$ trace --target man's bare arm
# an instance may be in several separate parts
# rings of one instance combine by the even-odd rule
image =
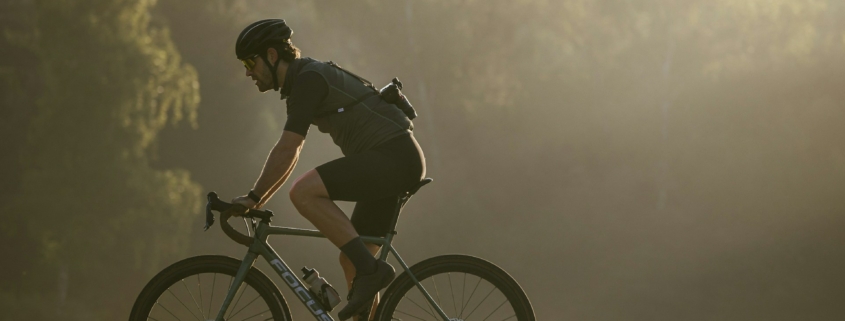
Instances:
[[[264,205],[283,184],[289,177],[298,161],[299,155],[304,144],[305,137],[297,133],[289,131],[283,131],[282,136],[269,154],[261,173],[253,188],[254,193],[261,197],[261,202],[255,206],[259,208]]]

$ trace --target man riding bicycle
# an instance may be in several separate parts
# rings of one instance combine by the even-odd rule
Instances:
[[[276,89],[286,101],[288,119],[280,138],[271,151],[257,180],[249,194],[235,198],[232,202],[250,208],[261,208],[288,179],[296,164],[310,126],[316,124],[320,132],[329,133],[335,144],[339,146],[344,156],[310,170],[295,180],[290,190],[290,198],[296,209],[341,250],[340,260],[349,288],[348,304],[338,313],[341,320],[358,317],[368,321],[376,294],[393,280],[395,272],[391,264],[373,258],[380,246],[361,241],[360,235],[383,237],[387,234],[399,194],[415,186],[425,175],[425,161],[422,151],[412,133],[413,124],[403,111],[376,94],[372,85],[333,64],[300,57],[300,50],[291,43],[292,31],[282,19],[267,19],[250,24],[240,34],[236,43],[236,56],[246,67],[246,76],[254,80],[260,92]],[[335,200],[357,202],[350,218],[335,204]]]

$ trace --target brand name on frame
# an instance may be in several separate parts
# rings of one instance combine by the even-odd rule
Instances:
[[[322,321],[334,321],[322,308],[321,305],[312,298],[311,294],[283,264],[280,260],[275,259],[269,262],[273,266],[278,270],[282,278],[292,290],[296,293],[298,298],[304,303],[312,314]]]

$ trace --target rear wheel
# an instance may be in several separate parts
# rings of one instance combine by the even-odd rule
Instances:
[[[221,256],[198,256],[175,263],[157,274],[146,286],[136,300],[131,312],[130,321],[151,320],[155,321],[174,320],[214,320],[218,313],[231,284],[242,262],[233,258]],[[291,321],[290,313],[285,301],[275,284],[265,275],[253,267],[249,272],[230,305],[223,319],[232,321],[275,320]]]
[[[438,305],[451,320],[459,321],[468,320],[481,320],[502,321],[506,320],[527,321],[535,321],[534,312],[529,300],[517,282],[499,267],[483,259],[462,255],[447,255],[428,259],[411,267],[413,274]],[[378,308],[375,320],[383,321],[402,320],[443,320],[430,304],[407,273],[403,273],[388,287]]]

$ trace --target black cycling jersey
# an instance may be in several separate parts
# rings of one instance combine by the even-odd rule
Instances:
[[[332,65],[309,58],[299,58],[290,63],[285,78],[285,82],[281,92],[283,98],[287,97],[288,114],[292,116],[286,124],[286,129],[302,134],[307,133],[305,123],[308,119],[317,126],[320,132],[329,133],[334,143],[341,148],[342,153],[348,156],[368,150],[395,137],[409,134],[413,128],[413,123],[398,107],[385,101],[358,78]]]
[[[292,87],[289,99],[293,99],[287,105],[287,120],[284,129],[301,135],[306,136],[316,114],[320,104],[328,94],[328,86],[325,80],[316,73],[304,73],[296,79],[296,85]]]

